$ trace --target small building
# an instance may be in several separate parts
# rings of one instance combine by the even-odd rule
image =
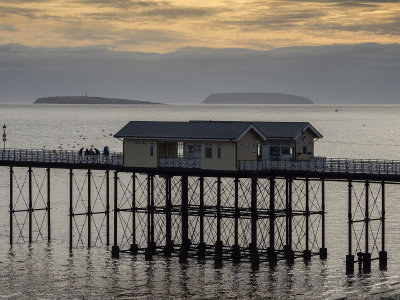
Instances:
[[[314,141],[323,137],[309,122],[257,122],[235,121],[193,121],[183,122],[131,121],[115,134],[116,138],[123,139],[123,148],[124,166],[129,167],[158,168],[187,168],[217,170],[238,170],[241,162],[246,161],[281,160],[308,160],[314,158]]]

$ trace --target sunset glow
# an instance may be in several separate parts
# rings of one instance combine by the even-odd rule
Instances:
[[[15,0],[11,2],[2,0],[0,4],[0,44],[15,43],[37,47],[89,46],[100,45],[120,50],[166,52],[185,47],[239,48],[262,49],[301,45],[320,45],[374,42],[379,43],[400,43],[400,4],[395,1],[328,1],[324,0],[302,1],[180,1],[80,0]]]

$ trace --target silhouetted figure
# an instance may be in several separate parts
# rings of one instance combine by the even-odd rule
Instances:
[[[109,150],[108,146],[105,146],[103,150],[103,152],[104,156],[108,157],[109,155]]]
[[[94,155],[95,153],[92,147],[89,152],[90,155]]]
[[[86,148],[85,153],[84,151],[84,155],[90,155],[90,151]]]
[[[100,151],[96,148],[94,148],[95,153],[96,155],[100,155]]]
[[[78,152],[79,155],[83,155],[84,148],[82,147]]]

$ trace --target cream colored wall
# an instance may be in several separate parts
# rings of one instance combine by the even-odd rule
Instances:
[[[124,155],[124,166],[129,167],[140,167],[157,168],[157,141],[152,141],[144,140],[144,144],[135,144],[136,140],[130,139],[124,139],[123,145],[124,147],[123,151]],[[152,142],[154,149],[153,156],[150,156],[150,146]]]
[[[257,142],[259,139],[258,135],[252,130],[250,130],[241,140],[237,142],[238,146],[238,160],[257,160]]]
[[[231,142],[213,142],[201,142],[201,169],[222,170],[236,170],[236,144]],[[205,151],[206,143],[212,144],[212,158],[205,158]],[[221,159],[217,158],[218,144],[222,145],[221,146]]]
[[[307,160],[313,157],[314,157],[314,134],[310,131],[312,130],[307,129],[296,141],[296,159],[299,160]],[[302,136],[304,136],[304,144],[307,148],[307,154],[303,154],[303,145]]]

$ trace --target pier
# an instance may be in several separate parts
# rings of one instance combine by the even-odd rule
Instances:
[[[308,261],[315,256],[326,260],[328,253],[326,246],[326,185],[332,182],[341,182],[347,193],[347,199],[338,199],[348,203],[347,253],[344,257],[347,275],[353,273],[357,264],[360,271],[371,272],[371,262],[377,260],[381,269],[387,268],[387,254],[385,246],[385,185],[390,184],[400,185],[400,161],[334,159],[326,158],[292,161],[240,161],[238,170],[208,170],[192,168],[193,162],[188,160],[162,161],[157,168],[140,168],[124,166],[122,153],[111,153],[107,155],[80,155],[76,151],[4,149],[0,151],[0,166],[9,170],[10,244],[23,242],[32,243],[41,239],[51,241],[51,207],[52,169],[63,169],[68,173],[69,181],[65,190],[69,195],[69,247],[71,251],[78,246],[92,247],[100,244],[111,245],[111,254],[115,259],[122,255],[144,255],[146,259],[151,260],[158,255],[177,256],[182,263],[191,258],[214,260],[216,268],[222,267],[225,261],[249,261],[255,270],[262,264],[276,265],[279,260],[284,260],[291,265],[297,259]],[[40,212],[45,214],[45,221],[37,222],[34,215]],[[15,171],[26,173],[22,179],[16,179]],[[16,215],[24,215],[20,224]],[[27,199],[20,196],[27,191]]]

